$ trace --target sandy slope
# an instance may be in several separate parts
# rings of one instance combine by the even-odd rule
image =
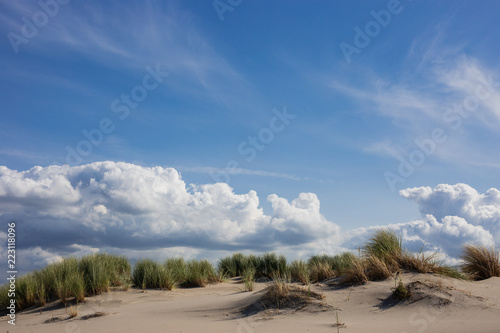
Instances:
[[[324,302],[330,307],[309,306],[297,311],[289,310],[268,310],[247,316],[241,313],[241,309],[253,303],[262,293],[265,283],[258,283],[255,292],[241,292],[242,285],[234,281],[195,289],[179,289],[172,291],[148,290],[144,293],[139,290],[120,291],[89,298],[80,305],[78,317],[69,320],[64,308],[56,303],[47,305],[42,308],[27,310],[18,315],[16,327],[9,325],[5,316],[0,322],[1,332],[48,332],[52,333],[73,332],[281,332],[336,332],[336,314],[346,327],[339,328],[341,332],[487,332],[500,332],[500,278],[494,278],[479,282],[469,282],[418,274],[406,274],[402,277],[405,283],[416,282],[415,299],[421,300],[402,304],[393,301],[390,296],[394,281],[371,282],[366,285],[349,288],[340,288],[324,284],[311,286],[311,290],[325,294]],[[99,311],[107,312],[106,316],[81,320],[82,316],[95,313]],[[64,320],[57,322],[43,323],[49,319],[59,317]]]

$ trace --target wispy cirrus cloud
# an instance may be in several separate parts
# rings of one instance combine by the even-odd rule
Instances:
[[[288,179],[298,181],[305,180],[309,179],[309,178],[287,173],[260,170],[256,170],[243,168],[238,168],[231,172],[231,175],[248,175],[268,177]],[[176,169],[182,172],[188,172],[208,174],[214,174],[225,173],[229,171],[227,169],[212,167],[186,167],[182,166],[180,167],[176,167]]]

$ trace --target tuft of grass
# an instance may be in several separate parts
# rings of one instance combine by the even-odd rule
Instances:
[[[486,279],[492,277],[500,277],[500,264],[499,253],[493,248],[489,248],[482,246],[470,244],[465,245],[461,259],[465,262],[461,267],[463,272],[471,278],[477,280]]]
[[[282,255],[279,256],[274,253],[266,253],[261,257],[259,259],[259,265],[260,266],[256,267],[257,272],[256,273],[258,277],[262,277],[271,278],[274,276],[285,276],[287,273],[287,262],[286,258]]]
[[[68,308],[66,308],[66,312],[67,312],[70,318],[73,318],[77,316],[79,312],[79,308],[78,303],[75,305],[73,305]]]
[[[352,266],[353,262],[357,258],[352,253],[348,252],[344,252],[342,253],[331,257],[330,262],[331,267],[337,276],[344,274],[345,270],[346,270]]]
[[[132,278],[134,285],[138,287],[143,289],[150,288],[160,288],[160,275],[162,272],[161,265],[158,263],[150,259],[145,259],[137,262],[134,269]]]
[[[290,274],[292,281],[296,281],[300,282],[305,285],[309,285],[311,278],[310,280],[311,272],[309,266],[307,263],[301,260],[296,260],[291,263],[289,268]]]
[[[396,288],[394,288],[393,292],[392,297],[399,300],[403,300],[407,299],[411,297],[411,292],[407,286],[406,287],[402,281],[400,281]]]
[[[363,249],[365,255],[369,256],[373,256],[378,258],[384,261],[388,264],[397,256],[403,252],[402,243],[401,237],[396,234],[396,232],[390,229],[381,229],[376,231],[374,235],[365,245]]]
[[[251,267],[245,270],[242,275],[242,279],[245,287],[245,291],[253,291],[254,287],[255,279],[255,275],[256,271],[255,268]]]
[[[216,276],[214,268],[211,263],[207,260],[192,260],[186,263],[186,277],[182,284],[183,287],[203,287],[207,285],[211,281],[215,280]]]
[[[317,262],[312,263],[314,264],[309,265],[311,274],[310,272],[311,281],[314,282],[319,282],[330,278],[335,277],[335,272],[331,267],[329,263],[325,261],[319,261]]]
[[[219,261],[218,266],[218,270],[221,274],[225,276],[230,277],[242,276],[244,271],[248,270],[251,267],[256,267],[255,262],[251,262],[250,258],[241,253],[235,253],[230,256],[224,258]]]
[[[369,280],[375,281],[378,280],[384,280],[392,276],[392,272],[390,268],[385,261],[374,255],[371,255],[366,258],[365,264],[366,276]],[[360,265],[359,269],[362,269]]]
[[[352,262],[351,266],[345,270],[345,272],[342,277],[343,277],[343,283],[360,284],[365,284],[369,279],[366,273],[366,261],[361,258],[356,257]]]
[[[288,277],[277,277],[276,275],[266,289],[261,301],[265,306],[267,308],[275,308],[279,309],[286,308],[296,308],[308,304],[311,299],[323,299],[324,295],[319,294],[310,290],[308,288],[291,285],[289,282]]]

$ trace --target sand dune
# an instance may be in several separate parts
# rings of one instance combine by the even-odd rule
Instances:
[[[394,280],[370,282],[365,285],[349,287],[335,285],[332,281],[311,286],[311,290],[326,296],[298,309],[264,309],[258,301],[267,285],[263,282],[257,283],[254,292],[242,292],[243,286],[235,280],[202,288],[178,289],[172,291],[131,289],[127,291],[114,291],[103,295],[87,298],[85,302],[80,304],[78,316],[69,320],[64,307],[56,302],[48,304],[41,308],[28,309],[18,314],[16,327],[7,324],[5,316],[0,322],[3,331],[16,332],[241,332],[337,332],[337,315],[340,325],[338,329],[344,332],[500,332],[500,277],[477,282],[472,282],[421,274],[403,274],[403,281],[413,287],[413,298],[400,303],[392,299],[391,290],[394,286]],[[256,305],[256,311],[244,312],[252,304]],[[107,314],[99,317],[90,316],[101,312]]]

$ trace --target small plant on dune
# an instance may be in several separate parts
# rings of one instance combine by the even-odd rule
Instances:
[[[345,328],[347,326],[341,321],[340,321],[338,313],[338,311],[335,311],[336,321],[334,325],[334,327],[338,328],[337,329],[337,332],[340,332],[340,328],[343,327]]]
[[[293,308],[308,304],[311,299],[323,299],[325,296],[312,291],[308,288],[291,285],[287,276],[280,276],[274,275],[272,280],[266,289],[265,293],[262,298],[262,301],[266,307],[279,309],[284,308]]]
[[[499,253],[493,248],[489,248],[482,246],[470,244],[464,246],[464,249],[461,258],[464,262],[462,266],[462,271],[473,279],[478,280],[486,279],[492,277],[500,277],[500,264]]]
[[[255,268],[251,267],[245,270],[242,275],[242,279],[245,287],[245,291],[253,291],[254,288],[255,276],[256,271]]]
[[[393,289],[392,297],[399,300],[404,300],[411,297],[411,292],[407,286],[405,286],[402,280],[401,273],[399,270],[394,276],[394,280],[395,286]]]
[[[411,293],[409,289],[404,285],[405,284],[401,281],[400,280],[396,288],[394,288],[392,296],[393,296],[393,298],[400,300],[405,300],[411,297]]]
[[[77,316],[79,312],[79,308],[78,303],[76,305],[72,305],[68,308],[66,308],[66,312],[67,312],[70,318],[73,318]]]

